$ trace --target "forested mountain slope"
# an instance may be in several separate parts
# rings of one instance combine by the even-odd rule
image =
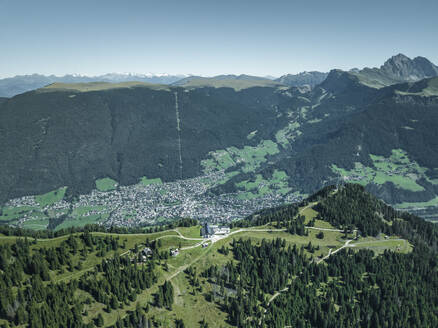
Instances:
[[[0,110],[0,141],[2,145],[0,156],[5,159],[0,165],[1,200],[28,194],[39,194],[67,185],[73,193],[88,193],[94,186],[94,180],[108,176],[125,185],[137,183],[140,176],[159,177],[165,181],[194,177],[201,174],[201,161],[210,151],[232,146],[241,147],[245,144],[256,144],[262,139],[268,139],[271,133],[286,123],[276,118],[286,98],[271,88],[252,88],[237,92],[229,88],[204,88],[189,91],[181,88],[160,88],[138,85],[128,87],[94,90],[92,85],[84,91],[76,90],[74,86],[60,85],[17,96],[4,102]],[[249,142],[247,136],[257,129],[258,135]]]
[[[378,87],[372,86],[354,71],[333,70],[322,83],[311,90],[274,84],[270,80],[245,76],[221,76],[208,80],[186,79],[187,86],[169,86],[134,82],[124,83],[54,84],[45,88],[0,101],[0,156],[5,159],[0,164],[0,200],[3,204],[0,214],[0,221],[18,226],[50,227],[56,229],[90,223],[131,226],[153,223],[183,217],[193,217],[216,221],[227,221],[243,217],[259,209],[296,201],[328,184],[344,181],[358,182],[387,202],[433,220],[438,218],[438,147],[437,143],[438,109],[438,77]],[[396,57],[377,70],[389,79],[396,75],[401,79],[409,80],[434,73],[431,65]],[[391,66],[393,74],[386,73]]]
[[[374,327],[435,327],[438,322],[438,285],[437,266],[438,226],[410,214],[398,212],[367,192],[359,185],[328,186],[300,203],[262,210],[232,225],[231,234],[201,239],[197,220],[182,220],[166,226],[143,229],[106,229],[98,226],[67,230],[38,232],[0,226],[0,287],[3,292],[0,296],[0,325],[27,327],[172,327],[314,327],[368,327],[371,321]],[[171,252],[178,247],[180,253]]]
[[[347,72],[332,71],[325,81],[310,94],[309,98],[313,100],[319,95],[324,95],[324,99],[315,105],[305,107],[305,112],[295,116],[292,135],[293,141],[288,143],[276,162],[260,171],[261,176],[269,177],[273,169],[284,170],[290,178],[289,184],[309,194],[325,183],[339,179],[359,182],[391,204],[407,202],[413,203],[433,200],[437,197],[438,147],[437,141],[438,105],[437,78],[387,87],[379,90],[365,86],[353,75]],[[235,177],[226,184],[219,187],[219,192],[238,184],[243,180],[248,179],[248,175]]]

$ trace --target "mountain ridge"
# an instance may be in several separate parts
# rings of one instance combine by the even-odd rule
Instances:
[[[256,76],[244,75],[246,74],[236,75],[230,74],[228,75],[220,75],[212,77],[206,77],[194,76],[188,77],[172,83],[173,86],[179,86],[187,88],[212,87],[218,88],[225,87],[229,87],[233,88],[237,91],[247,88],[256,87],[280,87],[283,85],[281,83],[274,81],[270,79]]]
[[[115,83],[135,81],[142,82],[147,82],[155,84],[170,84],[182,78],[186,77],[186,75],[153,74],[117,73],[109,73],[99,76],[92,76],[69,74],[62,76],[34,74],[30,75],[19,75],[12,77],[0,79],[0,97],[10,97],[29,91],[41,88],[52,83],[78,83],[101,82],[117,82]]]
[[[328,73],[316,71],[306,71],[296,74],[287,74],[282,76],[274,80],[280,83],[290,86],[297,87],[302,87],[307,86],[311,89],[318,85],[324,81],[328,75]]]
[[[405,82],[415,82],[424,79],[438,76],[438,67],[424,57],[416,57],[412,59],[402,54],[398,54],[390,58],[379,68],[365,68],[361,70],[351,70],[350,73],[358,77],[362,84],[375,88],[380,88],[394,84]]]

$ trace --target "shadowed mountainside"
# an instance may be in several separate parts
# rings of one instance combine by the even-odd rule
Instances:
[[[342,180],[360,183],[387,202],[409,208],[435,205],[438,195],[438,77],[409,82],[413,77],[433,73],[433,67],[420,58],[409,60],[400,55],[390,59],[378,70],[390,83],[396,75],[409,81],[384,87],[372,87],[359,72],[332,70],[323,82],[310,91],[278,84],[266,79],[247,76],[221,76],[210,79],[192,77],[180,82],[183,86],[158,85],[138,82],[122,83],[55,84],[8,99],[0,99],[0,155],[4,160],[0,164],[0,202],[16,197],[41,194],[67,185],[69,195],[87,193],[94,188],[96,179],[110,177],[122,185],[136,184],[141,177],[160,178],[165,182],[196,177],[206,174],[225,171],[225,180],[207,189],[217,195],[234,193],[242,200],[268,197],[280,193],[282,197],[310,194],[322,186]],[[390,67],[400,70],[387,73]]]
[[[45,192],[66,185],[78,192],[84,193],[92,189],[97,178],[109,176],[123,184],[137,183],[139,177],[144,175],[161,178],[166,181],[196,176],[201,173],[200,162],[210,151],[230,146],[241,146],[249,142],[246,137],[253,130],[261,131],[251,142],[255,143],[262,138],[268,138],[273,131],[283,124],[276,116],[284,97],[272,88],[252,88],[237,92],[230,88],[203,88],[189,91],[181,88],[158,89],[144,86],[122,87],[104,90],[82,92],[75,89],[69,90],[64,84],[23,94],[5,101],[0,108],[0,141],[3,146],[0,151],[0,157],[9,159],[0,163],[1,199]],[[179,169],[180,163],[177,144],[177,129],[176,100],[178,103],[183,171]],[[95,84],[89,90],[97,90]]]

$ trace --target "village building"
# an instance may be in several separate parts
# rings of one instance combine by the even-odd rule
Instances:
[[[175,249],[170,251],[171,255],[171,256],[175,256],[179,255],[179,249]]]
[[[204,223],[204,224],[201,229],[201,235],[205,238],[209,238],[214,235],[225,235],[230,233],[230,228],[226,226],[211,225],[208,223]]]

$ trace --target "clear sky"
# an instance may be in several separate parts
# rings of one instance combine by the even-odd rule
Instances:
[[[380,66],[387,58],[398,53],[403,53],[410,57],[422,55],[438,65],[438,1],[406,0],[282,0],[158,0],[154,1],[144,0],[55,0],[0,0],[0,77],[34,73],[62,75],[68,73],[96,75],[112,72],[160,73],[212,75],[229,73],[279,76],[286,73],[296,73],[306,70],[328,71],[333,68],[345,69]]]

